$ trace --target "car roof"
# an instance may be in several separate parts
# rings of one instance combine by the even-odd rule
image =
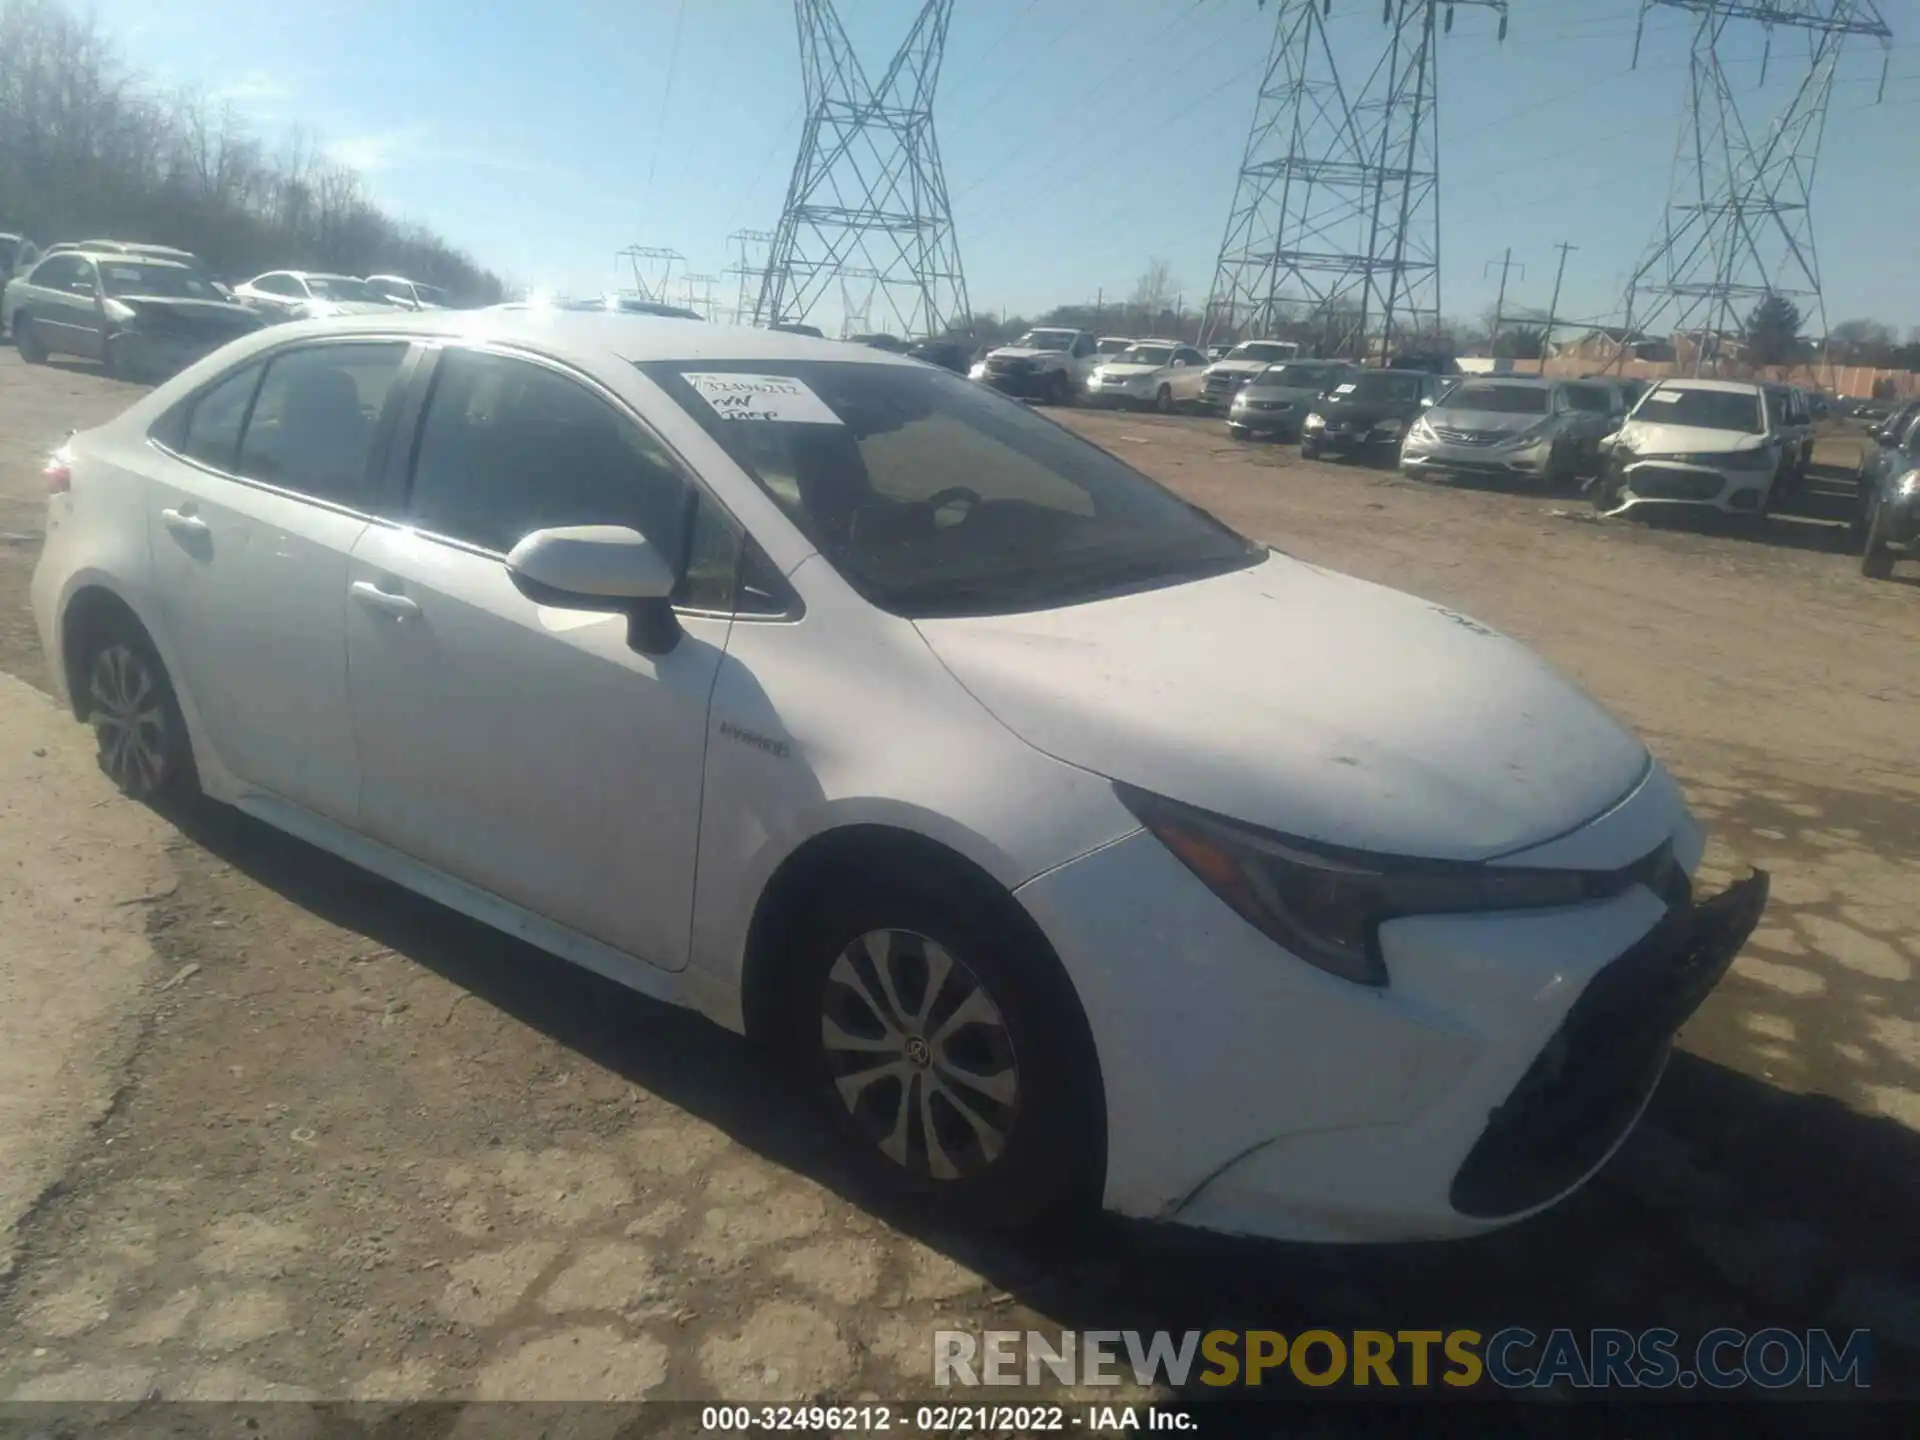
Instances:
[[[1706,378],[1685,378],[1681,379],[1664,379],[1654,383],[1654,388],[1711,391],[1723,393],[1755,394],[1763,390],[1764,386],[1760,382],[1723,380]]]
[[[275,340],[368,334],[433,336],[600,356],[630,363],[665,360],[762,361],[841,360],[872,364],[913,365],[918,362],[867,346],[757,328],[617,312],[508,307],[504,305],[469,311],[394,312],[278,325],[260,333]]]
[[[79,245],[47,254],[42,258],[57,258],[65,256],[76,256],[96,262],[117,262],[123,264],[131,262],[186,271],[191,268],[179,261],[159,256],[130,252],[124,249],[100,249]]]

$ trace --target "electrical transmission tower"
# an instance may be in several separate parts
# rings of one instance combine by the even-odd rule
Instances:
[[[711,322],[714,318],[714,286],[720,281],[718,276],[707,274],[696,274],[682,272],[683,306]]]
[[[633,245],[616,252],[616,258],[629,261],[635,289],[642,299],[663,303],[667,301],[667,288],[674,262],[684,262],[684,256],[669,248]]]
[[[756,304],[767,273],[767,248],[775,238],[771,232],[743,229],[734,232],[727,237],[728,243],[736,247],[736,262],[722,273],[736,280],[737,287],[732,319],[735,325],[744,325],[751,322]]]
[[[1508,0],[1345,0],[1357,26],[1379,10],[1386,40],[1372,68],[1357,85],[1341,72],[1329,34],[1332,0],[1279,0],[1274,35],[1209,296],[1203,335],[1269,336],[1288,321],[1304,321],[1329,353],[1365,354],[1368,338],[1377,334],[1384,354],[1402,337],[1433,336],[1439,321],[1439,159],[1436,127],[1439,35],[1452,29],[1457,5],[1496,11],[1499,38],[1506,38]]]
[[[845,34],[832,0],[795,0],[808,116],[755,313],[756,323],[804,321],[843,269],[858,268],[876,271],[876,322],[905,337],[938,336],[950,326],[970,324],[970,310],[932,118],[932,105],[954,0],[924,0],[909,33],[877,84],[870,83]]]
[[[1634,56],[1636,66],[1647,14],[1657,6],[1695,14],[1687,101],[1664,221],[1627,288],[1625,324],[1628,337],[1635,331],[1695,335],[1693,370],[1718,353],[1720,336],[1741,334],[1751,309],[1767,296],[1788,298],[1826,334],[1826,322],[1813,229],[1811,192],[1839,55],[1848,36],[1872,36],[1888,51],[1891,35],[1873,0],[1642,0]],[[1807,42],[1805,66],[1785,106],[1761,126],[1744,114],[1722,58],[1721,45],[1735,22],[1758,22],[1766,32],[1761,74],[1764,80],[1776,27]],[[1627,356],[1623,342],[1615,365]]]

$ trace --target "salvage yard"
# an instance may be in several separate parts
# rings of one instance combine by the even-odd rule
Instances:
[[[1105,1222],[1019,1242],[952,1235],[870,1202],[739,1042],[694,1018],[638,999],[229,812],[129,831],[105,782],[63,773],[77,808],[62,818],[27,793],[89,740],[14,687],[0,691],[0,742],[13,706],[49,738],[0,758],[0,864],[66,866],[77,935],[145,934],[118,1016],[62,1065],[95,1065],[97,1101],[27,1196],[0,1280],[0,1397],[31,1398],[929,1398],[933,1329],[1566,1327],[1869,1326],[1877,1338],[1876,1390],[1912,1387],[1920,1341],[1920,819],[1920,566],[1871,583],[1830,520],[1778,517],[1769,530],[1596,520],[1580,499],[1418,485],[1360,465],[1301,461],[1292,446],[1233,443],[1217,420],[1070,411],[1058,418],[1249,534],[1307,560],[1430,597],[1533,645],[1649,740],[1712,831],[1708,870],[1721,883],[1754,864],[1773,873],[1772,905],[1746,953],[1696,1017],[1642,1128],[1600,1179],[1559,1209],[1486,1240],[1361,1252],[1240,1244]],[[138,392],[80,365],[28,368],[0,353],[0,670],[46,685],[25,597],[42,519],[38,462],[68,430],[102,421]],[[1836,429],[1815,454],[1830,475],[1856,464],[1862,439]],[[118,870],[88,885],[94,830],[110,829]],[[155,875],[123,863],[144,845]]]

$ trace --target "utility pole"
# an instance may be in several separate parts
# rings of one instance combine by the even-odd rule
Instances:
[[[1554,284],[1548,310],[1539,369],[1539,374],[1544,375],[1547,356],[1552,347],[1552,336],[1557,317],[1557,306],[1568,253],[1580,247],[1561,241],[1557,246],[1559,257]]]
[[[1508,247],[1502,260],[1498,262],[1490,261],[1483,268],[1483,277],[1491,271],[1495,264],[1500,265],[1501,277],[1488,347],[1497,351],[1497,343],[1504,316],[1504,299],[1507,287],[1509,271],[1515,267],[1511,257],[1511,247]],[[1524,280],[1525,266],[1519,265],[1520,270]]]
[[[1104,314],[1104,287],[1097,287],[1096,298],[1096,330],[1103,328]]]

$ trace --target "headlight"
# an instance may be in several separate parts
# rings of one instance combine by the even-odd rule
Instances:
[[[1769,449],[1763,448],[1728,453],[1721,463],[1727,468],[1745,470],[1758,470],[1770,468],[1774,461]]]
[[[1303,427],[1307,429],[1318,429],[1323,427],[1325,422],[1324,418],[1318,411],[1309,413],[1304,419]]]
[[[984,362],[977,362],[970,367],[967,373],[969,379],[978,380],[985,378],[987,372],[987,368]]]
[[[1393,418],[1387,418],[1374,423],[1372,429],[1376,432],[1385,432],[1395,434],[1400,434],[1406,425],[1405,421]]]
[[[1427,417],[1423,415],[1414,421],[1409,428],[1408,438],[1428,442],[1435,442],[1438,438]]]
[[[1920,469],[1908,471],[1897,479],[1895,487],[1900,494],[1905,495],[1920,494]]]
[[[1238,409],[1242,409],[1248,406],[1250,402],[1248,396],[1243,392],[1236,393],[1231,403],[1231,408]]]
[[[1378,856],[1332,849],[1267,833],[1115,782],[1118,798],[1197,878],[1252,925],[1298,958],[1354,984],[1382,987],[1390,982],[1378,944],[1378,930],[1385,921],[1408,916],[1558,908],[1600,900],[1638,882],[1630,875],[1616,872],[1557,871]]]

